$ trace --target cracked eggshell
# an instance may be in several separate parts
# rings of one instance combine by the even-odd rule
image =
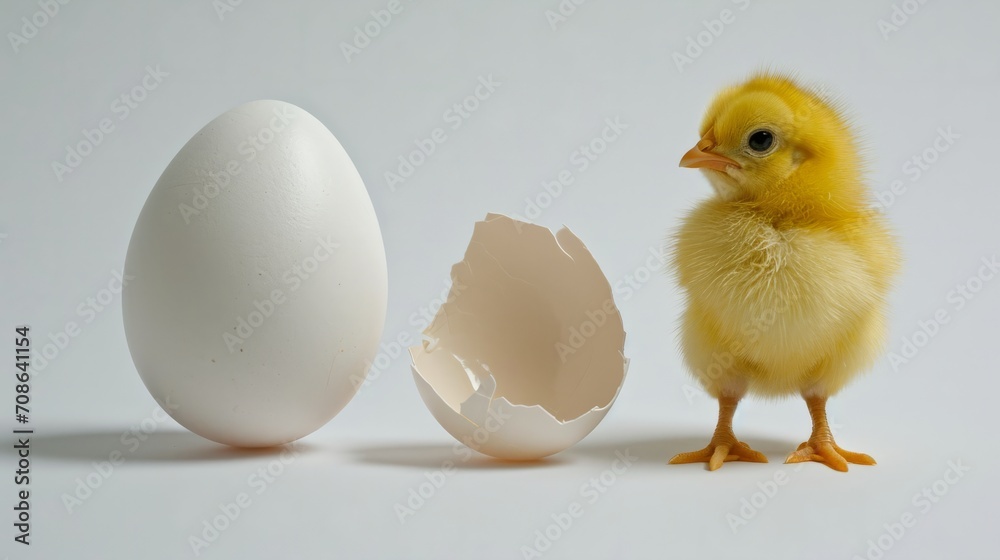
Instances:
[[[179,423],[203,437],[229,445],[251,447],[273,446],[301,438],[325,424],[351,400],[377,348],[386,315],[387,271],[382,239],[374,209],[360,176],[343,147],[322,123],[301,108],[279,101],[254,101],[235,108],[212,120],[184,145],[162,174],[141,210],[129,246],[124,269],[123,316],[128,346],[140,377],[155,400]]]
[[[413,375],[422,398],[438,422],[459,441],[484,454],[507,460],[531,460],[558,453],[577,443],[599,424],[616,398],[627,372],[628,361],[624,356],[625,331],[608,282],[584,244],[565,227],[554,235],[549,229],[491,213],[477,225],[463,261],[453,266],[451,294],[425,332],[425,343],[410,348]]]

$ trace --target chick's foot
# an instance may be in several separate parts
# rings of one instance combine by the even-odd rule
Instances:
[[[876,465],[875,460],[867,454],[848,451],[839,447],[832,439],[825,440],[811,440],[801,444],[796,451],[791,453],[786,459],[785,463],[796,463],[810,461],[820,462],[840,472],[848,472],[848,463],[864,465]]]
[[[736,438],[732,429],[731,421],[738,402],[737,398],[720,397],[719,402],[720,408],[718,425],[708,446],[701,450],[677,454],[670,460],[668,464],[681,464],[707,462],[709,471],[717,470],[724,462],[737,461],[759,462],[764,463],[768,462],[766,456],[750,447]]]
[[[848,472],[848,463],[864,465],[876,465],[875,459],[866,454],[853,452],[842,449],[836,443],[833,437],[827,421],[825,407],[827,398],[810,396],[806,400],[813,422],[813,431],[809,440],[800,444],[798,448],[787,457],[785,463],[797,463],[811,461],[823,463],[835,470],[842,472]]]
[[[714,437],[706,448],[696,451],[677,454],[670,460],[668,464],[679,464],[707,462],[709,471],[717,470],[724,462],[735,461],[742,461],[766,463],[768,459],[763,454],[751,448],[745,443],[736,440],[735,436],[730,433],[727,438]]]

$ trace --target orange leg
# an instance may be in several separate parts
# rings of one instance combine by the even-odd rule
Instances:
[[[732,420],[740,398],[728,397],[719,397],[719,417],[716,429],[708,446],[702,450],[678,454],[670,460],[668,464],[679,464],[703,462],[707,462],[709,470],[713,471],[721,467],[724,462],[736,460],[767,463],[767,459],[764,455],[752,449],[745,443],[739,441],[734,434],[732,427]]]
[[[796,451],[791,453],[785,463],[796,463],[808,461],[821,462],[838,471],[847,472],[849,463],[865,465],[876,465],[875,459],[866,454],[847,451],[839,447],[835,442],[827,421],[826,412],[826,397],[820,397],[811,396],[805,398],[812,420],[813,426],[811,435],[808,441],[801,444]]]

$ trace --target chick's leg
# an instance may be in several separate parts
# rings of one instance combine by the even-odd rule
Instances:
[[[703,462],[708,462],[708,469],[713,471],[721,467],[724,462],[736,460],[767,463],[767,459],[764,455],[752,449],[745,443],[739,441],[734,434],[732,427],[732,420],[740,398],[734,397],[719,396],[719,417],[716,429],[708,446],[702,450],[678,454],[670,460],[668,464],[679,464]]]
[[[876,465],[875,459],[866,454],[847,451],[839,447],[834,440],[826,416],[826,397],[812,396],[806,396],[805,398],[813,423],[812,433],[809,440],[801,444],[796,451],[787,456],[786,463],[796,463],[808,461],[821,462],[838,471],[844,472],[848,471],[848,463],[867,465]]]

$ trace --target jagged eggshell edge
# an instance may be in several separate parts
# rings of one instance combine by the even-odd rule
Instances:
[[[623,353],[626,332],[621,328],[622,348],[619,353],[623,361],[621,379],[614,393],[606,404],[594,407],[576,418],[559,420],[543,406],[538,404],[527,405],[510,403],[505,397],[492,398],[496,380],[483,381],[475,393],[461,403],[449,404],[421,373],[416,363],[418,354],[427,351],[424,345],[413,346],[409,350],[411,357],[411,370],[420,395],[436,420],[458,441],[481,453],[505,460],[533,460],[543,458],[568,449],[588,435],[601,422],[616,399],[627,375],[629,360]],[[572,240],[576,249],[582,251],[586,258],[594,259],[586,247],[568,228],[562,227],[554,237],[557,250],[564,250],[561,241]],[[540,228],[552,235],[551,230],[537,225],[518,221],[503,215],[490,213],[485,221],[508,220],[520,231],[521,227]],[[609,295],[612,289],[605,276],[600,273],[600,280],[607,284]],[[464,259],[452,269],[466,263]],[[443,305],[438,314],[444,313]]]

